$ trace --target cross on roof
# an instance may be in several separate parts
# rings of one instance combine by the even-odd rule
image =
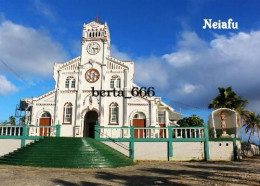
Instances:
[[[99,22],[99,20],[100,16],[96,15],[95,17],[95,21],[98,22]]]

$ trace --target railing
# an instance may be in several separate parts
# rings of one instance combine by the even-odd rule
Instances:
[[[0,136],[21,136],[23,132],[23,127],[21,126],[14,126],[4,125],[0,125]]]
[[[59,125],[53,126],[35,126],[29,125],[31,126],[24,125],[20,126],[4,125],[0,125],[0,136],[24,136],[24,132],[25,134],[26,132],[27,136],[57,136],[57,130],[59,133]]]
[[[105,141],[117,143],[118,142],[129,142],[129,157],[134,159],[134,146],[135,142],[167,142],[168,146],[168,158],[173,157],[173,142],[204,142],[205,146],[205,157],[207,161],[209,158],[209,147],[208,128],[207,126],[203,127],[174,127],[170,126],[166,127],[132,127],[134,126],[128,127],[101,127],[97,125],[95,127],[95,139],[101,141]]]
[[[204,138],[204,132],[205,128],[203,127],[183,127],[179,128],[173,128],[172,134],[173,132],[173,138]]]
[[[114,139],[127,139],[131,138],[131,133],[130,131],[132,128],[134,136],[133,137],[137,139],[158,139],[169,138],[194,139],[203,138],[205,137],[204,133],[205,127],[102,127],[96,126],[96,130],[98,134],[98,138],[102,139],[109,138],[107,137]],[[172,136],[169,136],[170,129],[171,131]]]
[[[42,136],[49,137],[49,136],[53,137],[57,136],[56,133],[57,129],[56,131],[57,127],[55,126],[28,126],[28,135],[31,136]]]
[[[0,139],[21,139],[21,145],[24,146],[25,144],[25,140],[33,140],[45,137],[50,137],[48,136],[55,137],[60,137],[60,125],[52,126],[42,126],[24,125],[20,126],[10,125],[0,125]]]

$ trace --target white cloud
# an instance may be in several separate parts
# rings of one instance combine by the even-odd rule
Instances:
[[[65,60],[67,56],[66,52],[64,50],[60,44],[56,42],[49,36],[44,32],[28,27],[16,24],[10,21],[5,21],[0,24],[0,55],[2,60],[5,61],[8,66],[23,77],[31,77],[35,76],[39,77],[50,76],[53,70],[53,66],[54,62],[61,62]],[[0,72],[7,71],[7,68],[1,65]]]
[[[163,57],[162,58],[166,60],[171,64],[176,67],[180,67],[185,66],[191,64],[194,60],[192,58],[194,54],[193,55],[188,52],[182,51],[178,53],[167,54],[163,55]]]
[[[134,81],[137,83],[138,83],[143,86],[152,86],[156,88],[156,87],[160,87],[161,90],[169,88],[168,87],[169,80],[168,78],[169,74],[166,73],[164,64],[165,62],[161,60],[162,59],[155,56],[151,56],[147,58],[138,58],[136,59],[135,68],[135,77]]]
[[[118,50],[118,48],[114,45],[112,43],[111,48],[111,56],[122,61],[131,61],[131,57],[127,54]]]
[[[190,94],[194,92],[197,88],[197,87],[191,84],[187,83],[185,84],[179,89],[176,91],[180,94]]]
[[[18,91],[18,88],[9,81],[7,80],[5,76],[1,75],[0,76],[0,95],[6,95],[14,93]]]
[[[235,91],[245,99],[250,100],[249,108],[254,108],[256,112],[260,112],[260,97],[260,54],[259,50],[260,46],[260,31],[252,31],[248,33],[240,32],[236,34],[224,35],[215,35],[213,39],[209,41],[203,39],[193,32],[183,32],[173,52],[157,57],[153,57],[153,61],[149,57],[136,60],[136,77],[135,81],[147,84],[156,83],[156,88],[163,92],[165,96],[181,102],[200,107],[207,107],[211,99],[217,95],[217,87],[223,87],[232,86]]]
[[[34,7],[35,7],[37,12],[48,18],[48,19],[52,21],[56,20],[57,15],[53,8],[48,4],[47,3],[42,1],[43,0],[34,0]]]

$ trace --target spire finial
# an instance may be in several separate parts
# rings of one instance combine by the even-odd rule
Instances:
[[[100,16],[96,15],[95,17],[95,21],[98,22],[99,22]]]

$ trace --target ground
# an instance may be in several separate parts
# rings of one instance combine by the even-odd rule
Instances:
[[[260,156],[237,162],[140,162],[133,166],[111,169],[112,168],[94,169],[68,169],[46,168],[12,166],[0,165],[0,185],[42,185],[46,186],[51,185],[67,185],[71,186],[82,185],[260,185]]]

